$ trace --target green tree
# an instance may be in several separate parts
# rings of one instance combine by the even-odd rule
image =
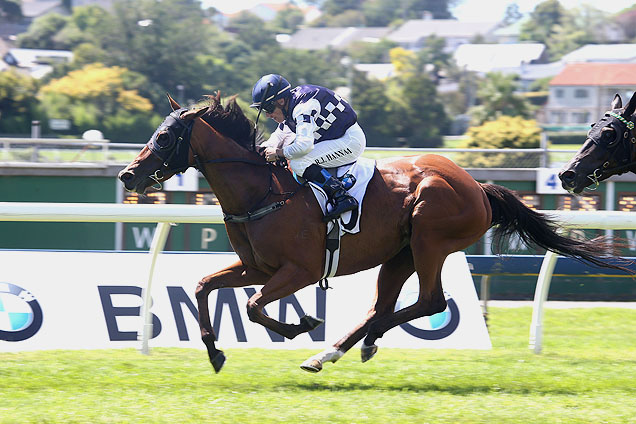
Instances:
[[[142,77],[120,67],[107,67],[100,64],[93,64],[71,72],[62,78],[52,81],[41,89],[42,104],[49,118],[68,119],[79,133],[92,128],[101,130],[107,138],[136,142],[144,141],[161,121],[160,117],[152,113],[153,106],[149,100],[139,95],[137,88],[143,81]]]
[[[289,6],[277,12],[277,13],[272,22],[268,26],[276,33],[286,33],[290,34],[295,32],[304,21],[304,16],[301,10],[296,7]]]
[[[540,144],[541,129],[534,120],[528,120],[518,116],[501,116],[496,120],[486,122],[482,125],[469,128],[467,134],[467,140],[464,147],[469,148],[496,149],[513,148],[537,148]],[[457,160],[461,166],[482,167],[518,167],[522,164],[526,167],[538,167],[540,159],[538,154],[515,153],[513,154],[495,153],[481,154],[463,153]]]
[[[29,133],[32,120],[39,119],[37,94],[38,90],[38,83],[35,79],[12,70],[0,72],[0,133],[10,134]]]
[[[525,98],[516,92],[517,88],[516,75],[494,72],[487,74],[485,79],[479,85],[477,91],[477,98],[479,105],[473,107],[469,110],[472,120],[472,125],[480,125],[487,121],[493,120],[497,119],[503,115],[508,116],[520,116],[526,118],[532,117],[533,108]]]
[[[69,20],[69,18],[56,13],[50,13],[35,19],[26,32],[18,35],[17,40],[17,45],[22,48],[43,49],[67,49],[72,46],[57,38],[57,36],[66,25]]]
[[[358,116],[358,121],[365,132],[368,146],[389,147],[396,147],[396,138],[391,127],[387,123],[389,111],[389,99],[386,93],[386,85],[380,81],[372,79],[367,79],[363,73],[357,72],[354,74],[352,91],[353,103]]]
[[[252,50],[261,50],[276,44],[275,33],[273,30],[268,28],[264,21],[255,15],[245,11],[230,20],[229,27],[237,35],[237,39],[248,45]]]
[[[395,135],[405,142],[409,147],[439,147],[443,141],[443,134],[449,122],[443,106],[437,97],[436,86],[428,75],[419,73],[407,73],[391,79],[388,94],[391,100],[389,107],[389,113],[387,125],[395,131]]]

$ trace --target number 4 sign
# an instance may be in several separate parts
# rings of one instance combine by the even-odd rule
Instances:
[[[558,174],[559,170],[556,168],[537,168],[536,185],[536,189],[537,193],[542,194],[567,194],[568,192],[562,188],[560,179],[558,178]]]

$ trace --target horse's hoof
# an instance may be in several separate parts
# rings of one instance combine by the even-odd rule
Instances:
[[[304,362],[300,365],[300,368],[308,372],[315,373],[316,373],[322,370],[322,363],[318,360],[312,359],[314,360],[308,360]]]
[[[378,349],[377,345],[374,344],[369,346],[363,344],[361,348],[361,360],[363,363],[369,360],[376,354]]]
[[[222,351],[218,351],[218,352],[214,357],[210,359],[210,361],[215,371],[215,373],[219,373],[224,364],[226,358],[223,352]]]
[[[324,323],[324,320],[307,315],[304,315],[300,320],[301,325],[304,326],[308,327],[310,332],[312,330]]]

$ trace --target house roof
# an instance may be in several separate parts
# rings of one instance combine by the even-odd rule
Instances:
[[[510,44],[465,44],[458,46],[453,55],[458,66],[464,67],[468,70],[480,72],[489,72],[503,69],[518,68],[523,64],[529,63],[540,58],[546,47],[540,43],[512,43]]]
[[[573,51],[563,56],[561,60],[567,63],[578,62],[636,62],[636,44],[588,44]]]
[[[390,32],[390,28],[386,27],[322,27],[318,28],[302,28],[293,34],[285,41],[280,45],[287,48],[314,50],[324,49],[329,47],[335,49],[343,49],[353,42],[360,41],[376,41],[384,37]]]
[[[561,85],[568,86],[576,85],[599,86],[636,86],[636,63],[575,63],[566,65],[564,69],[551,80],[550,85],[553,86]]]
[[[498,23],[494,22],[469,22],[447,19],[441,19],[437,20],[431,19],[423,19],[419,20],[410,20],[406,22],[387,37],[389,40],[402,43],[416,42],[421,39],[433,35],[444,38],[455,37],[465,37],[470,38],[480,34],[485,35],[489,34],[497,28]]]
[[[22,68],[29,68],[37,66],[35,65],[47,64],[52,61],[71,61],[73,57],[72,51],[62,50],[23,49],[17,48],[12,48],[7,52],[3,58],[8,64]]]

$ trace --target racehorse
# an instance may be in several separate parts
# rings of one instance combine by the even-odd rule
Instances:
[[[445,157],[431,154],[378,160],[365,194],[359,233],[342,236],[340,258],[336,276],[351,274],[380,265],[373,305],[360,323],[331,347],[305,361],[301,366],[306,371],[319,372],[326,361],[334,362],[362,339],[362,362],[370,359],[377,351],[376,341],[389,329],[414,319],[444,311],[447,305],[442,289],[441,270],[446,256],[476,243],[491,226],[495,235],[504,236],[516,233],[525,242],[597,265],[619,268],[605,261],[612,257],[611,245],[603,240],[574,240],[558,233],[559,226],[547,217],[528,208],[506,187],[476,182],[467,172]],[[245,116],[233,97],[223,107],[219,93],[209,98],[209,106],[183,109],[169,96],[172,110],[137,156],[119,175],[126,189],[143,194],[148,188],[193,165],[201,172],[216,195],[224,213],[227,234],[239,260],[228,267],[202,278],[196,289],[201,336],[215,371],[219,373],[226,357],[215,345],[216,337],[209,317],[208,296],[213,289],[263,285],[247,302],[247,312],[250,320],[290,339],[321,324],[322,320],[305,315],[298,324],[281,323],[262,312],[265,306],[320,280],[324,267],[327,224],[322,221],[323,214],[310,188],[298,182],[286,168],[269,163],[253,148],[254,126]],[[416,304],[394,311],[403,284],[415,271],[419,279],[419,294]]]
[[[617,93],[610,105],[610,109],[591,128],[583,145],[573,158],[563,167],[559,174],[563,188],[573,193],[580,193],[587,187],[594,184],[597,188],[600,182],[614,175],[630,171],[636,173],[636,138],[634,134],[634,127],[636,104],[636,93],[634,93],[626,106],[623,107],[621,96]]]

